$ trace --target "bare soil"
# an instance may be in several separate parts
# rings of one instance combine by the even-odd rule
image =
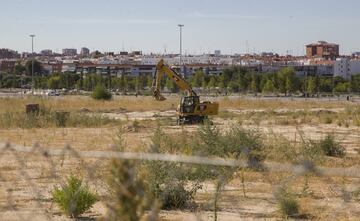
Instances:
[[[108,173],[107,166],[110,160],[98,159],[80,159],[70,152],[63,157],[48,157],[33,153],[15,153],[11,151],[2,151],[0,155],[0,220],[71,220],[61,214],[56,205],[52,203],[50,192],[55,185],[60,185],[69,173],[82,174],[93,189],[97,191],[101,197],[107,194],[106,181],[102,179],[103,175]],[[240,176],[228,183],[221,195],[218,216],[220,221],[255,220],[282,220],[274,193],[279,184],[291,174],[283,173],[245,171],[245,188],[246,196],[244,196]],[[318,177],[312,176],[309,183],[309,194],[299,196],[302,216],[296,219],[301,220],[359,220],[360,214],[360,202],[352,198],[344,198],[344,191],[350,193],[360,187],[360,179],[348,177]],[[63,149],[67,144],[77,151],[95,150],[100,151],[114,150],[112,146],[119,127],[104,127],[102,128],[66,128],[4,129],[0,130],[0,143],[5,142],[26,146],[37,144],[45,149]],[[263,123],[257,124],[244,124],[244,127],[258,129],[266,134],[273,133],[282,135],[292,140],[301,139],[297,134],[301,131],[306,136],[312,139],[319,139],[329,133],[335,134],[346,148],[347,158],[339,163],[335,158],[333,166],[337,167],[346,166],[359,166],[360,131],[359,127],[351,125],[347,127],[329,124],[274,125],[267,123],[265,118]],[[143,110],[133,107],[124,111],[106,111],[96,110],[110,117],[126,121],[130,125],[135,119],[141,123],[138,131],[129,130],[126,134],[126,139],[128,151],[140,151],[147,148],[156,125],[153,121],[164,119],[175,120],[176,114],[170,103],[167,109]],[[214,183],[208,181],[195,197],[199,207],[196,211],[161,211],[160,220],[176,221],[203,220],[213,220]],[[84,216],[84,220],[92,220],[102,218],[106,213],[106,207],[101,200],[88,212]],[[239,124],[238,118],[222,118],[216,117],[212,119],[215,125],[226,131],[230,124]],[[177,133],[184,129],[188,131],[196,131],[198,127],[194,125],[181,127],[171,123],[162,127],[166,133]],[[242,114],[265,111],[265,108],[237,108],[229,104],[230,108],[226,109],[229,113]],[[337,112],[344,111],[344,106],[332,104],[324,108],[321,103],[318,108],[314,104],[308,111],[319,111],[323,110]],[[302,190],[305,181],[303,177],[293,177],[289,182],[293,190],[298,193]],[[278,108],[274,112],[282,113],[290,111],[301,111],[300,105],[296,104],[296,108]],[[105,104],[108,110],[112,105]],[[89,109],[96,107],[92,105]]]

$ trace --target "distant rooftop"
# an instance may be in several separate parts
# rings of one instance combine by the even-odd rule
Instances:
[[[325,45],[328,46],[338,46],[338,44],[332,43],[330,43],[326,41],[318,41],[318,42],[306,45],[307,47],[316,46],[322,46],[320,45],[325,46]]]

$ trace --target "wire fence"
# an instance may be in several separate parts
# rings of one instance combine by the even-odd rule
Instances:
[[[36,144],[30,147],[6,143],[0,143],[0,220],[65,220],[51,199],[51,192],[54,186],[63,184],[69,174],[74,172],[82,174],[91,187],[97,190],[98,194],[105,200],[109,193],[109,189],[104,175],[109,173],[108,163],[110,159],[133,160],[142,162],[147,161],[180,163],[188,165],[195,165],[242,168],[254,168],[254,163],[242,160],[194,156],[148,153],[141,153],[109,151],[78,151],[68,145],[60,149],[45,147]],[[324,195],[324,202],[330,204],[331,199],[338,198],[342,201],[341,208],[356,215],[360,213],[360,204],[352,198],[353,191],[360,186],[360,166],[338,168],[320,167],[310,161],[305,161],[297,165],[292,164],[264,161],[261,166],[265,179],[267,174],[274,173],[285,174],[278,186],[292,182],[298,178],[310,173],[318,177],[329,178],[336,177],[344,179],[343,185],[331,185]],[[102,217],[106,214],[105,204],[100,203],[97,207],[85,215],[89,221]],[[203,211],[198,210],[191,215],[192,220],[208,220],[198,214]],[[326,217],[330,220],[336,219],[335,214],[334,217]],[[276,197],[275,189],[272,194]]]

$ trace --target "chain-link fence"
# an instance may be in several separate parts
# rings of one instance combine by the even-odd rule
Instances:
[[[189,165],[199,165],[215,167],[226,167],[245,168],[253,168],[254,164],[248,161],[242,160],[179,155],[144,153],[134,153],[110,151],[78,151],[69,146],[59,149],[55,149],[38,145],[28,147],[5,143],[0,145],[0,220],[66,220],[67,218],[60,213],[52,199],[51,192],[55,186],[63,184],[71,173],[81,174],[85,180],[97,193],[100,197],[100,201],[84,216],[86,220],[102,219],[107,213],[107,200],[110,193],[108,184],[105,178],[109,173],[109,163],[111,159],[130,160],[142,162],[149,161],[179,163]],[[350,220],[357,220],[360,216],[360,203],[355,199],[353,194],[360,185],[360,167],[343,167],[339,168],[319,167],[309,160],[297,165],[265,161],[261,166],[260,178],[265,184],[249,183],[247,189],[253,189],[253,194],[242,199],[241,203],[243,207],[237,207],[231,204],[223,204],[220,213],[220,220],[266,219],[268,215],[276,212],[276,200],[277,188],[292,182],[298,182],[296,178],[303,177],[310,173],[314,176],[319,178],[327,185],[326,189],[318,189],[324,196],[316,201],[325,209],[342,209]],[[183,220],[204,220],[213,219],[211,208],[204,206],[192,211],[187,210],[182,214],[178,215]],[[214,187],[208,185],[203,191],[203,195],[199,201],[203,205],[213,204],[213,197]],[[258,213],[246,210],[247,201],[249,201],[249,208],[255,201],[251,202],[251,198],[258,198],[258,196],[267,198],[261,202],[265,205],[253,205],[259,209]],[[239,191],[238,184],[229,184],[222,187],[228,197],[240,198],[234,195],[234,190]],[[169,212],[161,212],[162,220],[171,220],[171,216],[176,220],[176,214]],[[280,182],[272,181],[274,177],[269,174],[281,174]],[[327,216],[326,220],[337,220],[335,213],[332,217]],[[331,179],[342,179],[335,184],[331,184]]]

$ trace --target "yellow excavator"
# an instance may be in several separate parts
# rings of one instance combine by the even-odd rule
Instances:
[[[191,87],[189,83],[184,80],[180,75],[173,70],[166,64],[162,58],[157,64],[152,86],[154,99],[158,101],[163,101],[167,99],[161,94],[161,81],[163,76],[166,75],[172,80],[173,80],[178,87],[183,91],[184,91],[188,94],[180,99],[180,103],[177,109],[177,113],[178,117],[177,122],[178,125],[189,124],[194,124],[203,123],[205,119],[207,119],[209,115],[218,115],[219,104],[215,102],[205,101],[201,102],[199,97]]]

